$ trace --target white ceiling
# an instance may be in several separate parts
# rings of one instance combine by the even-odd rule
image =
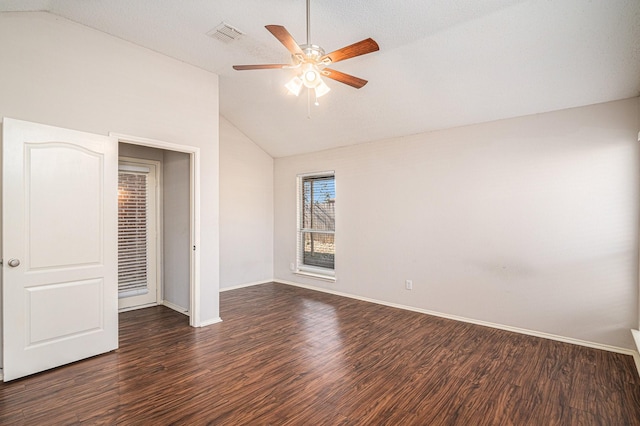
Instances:
[[[368,84],[360,90],[327,79],[331,92],[320,99],[320,106],[308,109],[307,96],[289,96],[283,85],[292,77],[291,70],[233,71],[232,64],[287,63],[291,60],[287,50],[263,26],[270,24],[284,25],[301,45],[306,41],[305,0],[0,0],[0,11],[45,10],[219,74],[221,114],[274,158],[428,131],[638,96],[640,92],[640,0],[311,0],[311,41],[329,52],[370,36],[378,42],[381,51],[334,64],[332,68],[369,80]],[[223,21],[246,33],[240,40],[225,44],[205,34]]]

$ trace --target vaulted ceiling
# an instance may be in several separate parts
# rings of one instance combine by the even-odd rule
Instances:
[[[292,70],[233,71],[233,64],[289,63],[291,54],[263,27],[270,24],[284,25],[300,45],[306,42],[306,0],[0,0],[0,11],[44,10],[219,74],[221,114],[274,158],[406,135],[638,96],[640,92],[640,0],[627,0],[311,0],[310,41],[329,52],[371,36],[378,42],[381,51],[334,64],[332,68],[366,79],[370,82],[360,90],[327,79],[331,92],[321,98],[319,107],[309,103],[306,95],[294,97],[283,86],[294,75]],[[240,39],[224,43],[206,34],[223,21],[245,33]]]

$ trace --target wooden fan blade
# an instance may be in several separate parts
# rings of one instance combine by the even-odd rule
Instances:
[[[248,70],[269,69],[281,69],[290,65],[285,64],[259,64],[257,65],[235,65],[234,64],[233,69],[238,70]]]
[[[378,44],[373,39],[369,38],[342,48],[332,52],[319,59],[321,61],[328,57],[332,63],[352,58],[358,56],[374,52],[379,50]]]
[[[291,54],[296,55],[300,55],[304,56],[304,54],[295,40],[287,30],[284,26],[276,25],[268,25],[264,27],[269,31],[288,49]]]
[[[358,89],[366,85],[368,81],[348,74],[331,69],[326,68],[322,70],[322,74],[327,77],[340,82],[351,86]]]

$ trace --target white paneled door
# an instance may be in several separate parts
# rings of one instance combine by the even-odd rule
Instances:
[[[117,141],[113,138],[5,118],[3,122],[2,216],[3,290],[2,298],[3,326],[3,377],[7,381],[116,349],[118,344],[117,247]]]

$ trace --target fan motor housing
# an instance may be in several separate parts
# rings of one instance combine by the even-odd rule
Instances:
[[[314,62],[318,62],[321,57],[325,56],[325,51],[319,46],[311,44],[304,44],[299,46],[304,53],[306,58]]]

